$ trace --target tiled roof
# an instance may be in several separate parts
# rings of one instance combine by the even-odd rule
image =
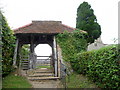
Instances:
[[[42,33],[40,34],[44,33],[53,34],[62,33],[66,30],[69,32],[71,32],[75,30],[75,28],[70,27],[61,23],[61,21],[31,21],[33,22],[29,24],[19,28],[15,29],[14,32],[15,34],[22,33]]]

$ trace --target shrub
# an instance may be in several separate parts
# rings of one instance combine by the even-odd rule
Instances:
[[[63,34],[58,34],[57,37],[57,41],[61,48],[62,48],[62,52],[63,58],[65,61],[74,61],[74,56],[75,58],[76,53],[81,52],[86,50],[87,46],[87,40],[86,42],[87,33],[84,33],[79,30],[75,30],[74,32],[70,33],[69,34],[66,30]]]
[[[4,16],[2,14],[0,10],[0,15],[1,19],[0,22],[2,25],[1,29],[2,27],[2,68],[3,74],[2,72],[3,76],[8,74],[9,73],[13,70],[12,66],[14,51],[15,41],[15,37],[13,36],[13,32],[12,31],[8,25],[6,20]]]
[[[119,55],[118,50],[120,50],[118,47],[118,45],[112,45],[114,46],[110,46],[100,49],[101,50],[96,50],[80,53],[78,53],[76,57],[77,57],[75,61],[71,62],[71,64],[74,70],[81,74],[87,75],[92,81],[96,82],[97,85],[102,88],[119,88],[120,90],[120,64],[117,62],[119,61],[118,58]]]
[[[87,43],[86,41],[87,35],[86,33],[81,33],[80,31],[76,30],[72,33],[70,33],[66,32],[57,36],[57,39],[58,43],[62,49],[63,60],[70,62],[71,66],[72,66],[73,70],[80,74],[83,74],[87,76],[99,86],[99,87],[104,88],[115,88],[120,89],[120,58],[120,53],[119,55],[120,49],[120,45],[114,45],[105,47],[98,50],[96,50],[85,52],[86,51]]]

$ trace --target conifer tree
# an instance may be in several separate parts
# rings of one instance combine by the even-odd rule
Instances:
[[[76,26],[76,28],[86,31],[88,33],[88,37],[89,36],[87,41],[89,42],[87,43],[93,43],[95,39],[99,38],[101,34],[101,26],[97,23],[97,19],[95,15],[94,16],[94,11],[88,3],[89,2],[84,2],[81,4],[80,5],[77,10]]]

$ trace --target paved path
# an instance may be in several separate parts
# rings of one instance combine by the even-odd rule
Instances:
[[[29,72],[27,77],[29,81],[32,85],[33,88],[62,88],[62,87],[61,83],[59,79],[45,80],[40,80],[42,78],[46,78],[51,77],[51,74],[53,78],[54,76],[50,69],[35,69],[37,70],[33,70]],[[40,79],[38,79],[39,77]]]
[[[39,81],[30,81],[30,83],[31,83],[33,88],[61,88],[61,85],[59,80],[43,80]]]

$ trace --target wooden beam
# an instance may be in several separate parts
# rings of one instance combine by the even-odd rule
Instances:
[[[22,75],[21,70],[21,63],[22,65],[21,59],[22,61],[21,56],[21,49],[23,44],[22,43],[21,44],[19,40],[18,50],[18,54],[20,59],[18,63],[19,63],[19,64],[18,68],[19,66],[18,71],[18,75]]]
[[[56,45],[57,47],[56,42],[55,35],[53,38],[53,43],[54,55],[54,60],[55,64],[54,62],[55,75],[57,78],[58,74],[58,67],[57,54],[57,49]]]
[[[16,46],[14,52],[13,62],[13,66],[16,66],[16,62],[18,50],[19,41],[18,37],[16,41]]]
[[[35,36],[31,35],[31,39],[30,50],[31,54],[30,55],[30,59],[31,63],[30,67],[31,69],[35,68],[36,60],[35,62],[36,57],[34,53],[34,47],[35,49],[34,41],[34,37]]]
[[[36,56],[39,57],[53,57],[51,56]]]
[[[31,38],[30,41],[31,39],[30,44],[30,50],[32,54],[34,51],[34,39],[33,35],[31,35]]]
[[[54,67],[54,49],[53,48],[54,48],[52,43],[52,57],[51,57],[51,66]],[[53,70],[55,70],[54,68]],[[54,73],[55,71],[53,71]],[[53,42],[52,42],[53,43]]]
[[[19,43],[18,48],[18,53],[20,58],[19,65],[19,70],[21,67],[21,61],[22,60],[21,56],[22,58],[21,53],[21,49],[23,44]]]
[[[40,61],[44,60],[48,60],[48,61],[52,59],[36,59],[38,60],[42,60]]]

